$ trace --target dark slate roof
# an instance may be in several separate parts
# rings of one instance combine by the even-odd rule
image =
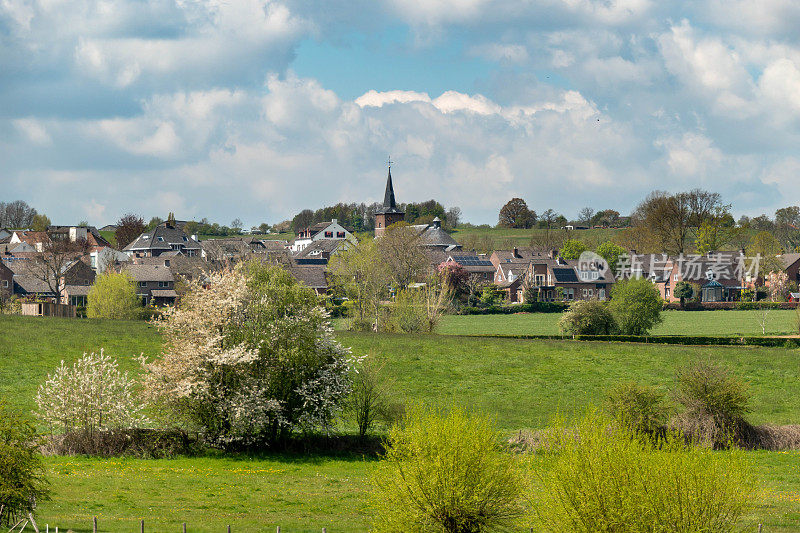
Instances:
[[[391,169],[389,168],[385,192],[383,204],[381,208],[375,212],[377,214],[398,213],[403,214],[404,212],[398,209],[396,204],[391,175]]]
[[[160,266],[168,268],[174,277],[180,276],[190,280],[203,278],[209,272],[214,270],[213,265],[199,257],[189,257],[181,255],[173,257],[165,257],[165,253],[157,257],[136,258],[135,263],[141,265]],[[165,265],[165,260],[169,262],[169,266]]]
[[[800,259],[800,253],[789,253],[779,256],[779,257],[784,269],[788,268]]]
[[[151,231],[144,233],[123,249],[126,251],[153,250],[172,250],[171,244],[181,244],[185,250],[201,250],[201,245],[196,241],[179,229],[162,226],[158,226]]]
[[[454,249],[460,249],[460,244],[445,231],[440,227],[433,225],[414,225],[409,227],[415,230],[419,233],[421,242],[420,243],[421,246],[443,247],[442,248],[454,247]]]
[[[288,269],[292,276],[301,283],[313,289],[327,289],[328,287],[327,281],[325,275],[325,265],[301,265],[293,264]]]
[[[554,267],[552,270],[556,282],[561,283],[579,283],[579,279],[577,276],[573,267]]]
[[[151,296],[155,297],[168,298],[177,298],[177,294],[175,290],[171,289],[153,289],[151,292]]]
[[[85,285],[65,285],[65,294],[69,296],[88,296],[89,291],[91,286]]]
[[[13,279],[15,285],[19,287],[21,291],[15,288],[15,292],[22,292],[26,294],[43,294],[52,295],[53,292],[48,283],[43,280],[32,275],[15,275]]]
[[[337,251],[342,244],[347,242],[346,239],[319,239],[321,240],[314,241],[302,250],[296,253],[294,257],[301,258],[307,258],[320,257],[323,255],[328,255]]]

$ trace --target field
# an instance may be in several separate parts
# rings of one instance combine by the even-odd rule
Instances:
[[[755,423],[787,423],[800,421],[800,381],[796,370],[800,351],[780,348],[659,346],[634,344],[477,338],[437,335],[379,335],[339,332],[339,340],[358,354],[370,353],[384,360],[397,397],[432,404],[469,406],[492,415],[503,432],[544,426],[557,413],[570,417],[602,403],[605,389],[619,380],[635,380],[667,390],[673,382],[676,369],[692,359],[710,359],[724,364],[748,380],[753,394],[751,420]],[[77,532],[89,529],[91,516],[98,516],[101,531],[132,531],[140,518],[146,519],[151,531],[177,530],[184,520],[192,531],[222,531],[228,523],[237,531],[269,530],[279,523],[285,531],[365,531],[369,518],[366,497],[374,459],[353,455],[332,456],[271,454],[260,457],[208,457],[153,460],[52,457],[46,459],[55,499],[42,505],[40,522]],[[134,371],[137,365],[127,356],[158,353],[159,337],[147,323],[33,318],[0,316],[0,396],[25,409],[32,408],[36,387],[62,358],[68,363],[87,351],[105,347],[109,353],[121,358],[124,367]],[[765,486],[755,520],[765,522],[768,531],[800,531],[800,453],[749,452],[749,456]]]
[[[509,249],[514,246],[521,247],[529,247],[533,238],[541,240],[548,230],[538,229],[485,228],[475,228],[463,228],[455,230],[451,235],[458,242],[464,244],[472,244],[477,243],[482,248],[486,247],[481,243],[491,241],[490,247]],[[612,239],[620,233],[622,229],[599,229],[566,231],[558,229],[550,230],[551,235],[559,240],[567,237],[582,240],[592,249],[604,242]]]
[[[662,314],[663,322],[653,329],[652,333],[658,335],[735,336],[762,336],[761,322],[761,312],[754,310],[726,310],[724,311],[666,311]],[[559,335],[558,321],[562,315],[558,313],[521,313],[510,315],[449,315],[444,317],[437,330],[439,334],[454,335],[477,334],[534,335]],[[797,313],[793,310],[770,310],[766,316],[766,335],[785,335],[798,334]]]

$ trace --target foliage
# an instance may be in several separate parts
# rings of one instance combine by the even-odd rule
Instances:
[[[614,333],[617,327],[615,320],[606,303],[596,300],[579,300],[571,303],[570,307],[563,315],[559,321],[559,328],[562,332],[574,335],[605,335]]]
[[[116,226],[115,235],[117,246],[121,250],[127,246],[143,233],[147,230],[143,219],[138,215],[131,213],[127,213],[118,220]],[[160,220],[153,227],[157,226]]]
[[[387,295],[390,281],[389,273],[382,263],[377,242],[373,240],[368,240],[346,250],[341,251],[331,257],[328,266],[330,283],[335,292],[348,297],[353,301],[354,313],[352,318],[354,329],[371,329],[377,332],[382,325],[381,314],[381,300]],[[367,324],[369,327],[359,327]]]
[[[107,429],[136,427],[146,422],[146,418],[141,414],[143,408],[139,395],[134,393],[135,380],[129,378],[127,372],[121,372],[116,361],[101,350],[99,355],[94,353],[86,354],[69,368],[62,360],[61,364],[52,375],[48,374],[46,381],[39,387],[36,397],[38,409],[36,414],[51,430],[66,433],[77,431],[90,436]]]
[[[463,290],[468,286],[470,275],[462,265],[452,260],[440,263],[437,267],[437,272],[446,279],[453,290],[457,292]]]
[[[657,241],[661,251],[675,255],[684,253],[691,228],[700,227],[704,222],[714,219],[722,207],[720,194],[696,189],[690,191],[672,194],[662,191],[654,191],[641,202],[632,216],[639,226],[651,232]]]
[[[523,512],[520,497],[524,481],[517,458],[500,447],[500,435],[486,417],[472,416],[457,408],[444,412],[421,407],[411,408],[402,424],[392,428],[387,439],[385,456],[376,472],[373,498],[375,510],[374,530],[385,532],[482,532],[513,525]]]
[[[783,270],[769,272],[767,276],[767,281],[770,297],[773,302],[785,301],[788,291],[789,283],[788,274]]]
[[[677,426],[686,434],[719,447],[727,446],[732,440],[738,440],[745,423],[744,417],[749,411],[750,392],[744,382],[723,367],[711,362],[696,362],[681,369],[678,374],[678,388],[675,394],[675,401],[685,409],[676,422]]]
[[[559,253],[564,259],[573,260],[577,260],[583,252],[587,250],[587,246],[582,240],[571,239],[564,242]]]
[[[667,425],[667,414],[663,394],[651,387],[633,382],[620,382],[609,390],[606,397],[606,407],[616,422],[629,428],[639,433],[654,435]]]
[[[779,241],[769,231],[762,231],[753,236],[746,250],[750,256],[760,256],[760,270],[759,274],[763,275],[772,271],[778,271],[782,270],[782,265],[776,256],[782,253],[782,248]]]
[[[495,305],[498,301],[502,300],[502,293],[496,285],[492,284],[488,284],[483,287],[480,298],[480,305],[483,307],[491,307]]]
[[[574,428],[555,428],[549,433],[548,440],[554,455],[549,465],[541,469],[534,499],[538,516],[546,529],[555,532],[606,532],[697,531],[726,533],[736,528],[750,509],[755,495],[755,480],[740,451],[715,452],[685,444],[682,438],[670,435],[655,439],[595,414],[587,416]]]
[[[502,227],[515,228],[531,228],[536,221],[536,213],[530,210],[524,200],[520,198],[511,198],[501,209],[499,213],[498,225]]]
[[[616,272],[619,262],[619,257],[627,253],[626,249],[610,241],[606,241],[597,247],[596,253],[605,259],[607,263],[613,272]]]
[[[42,214],[37,214],[32,218],[31,228],[33,231],[37,231],[41,232],[46,231],[51,224],[50,219],[46,215]]]
[[[390,402],[388,396],[389,383],[383,370],[385,366],[377,362],[374,356],[363,358],[361,365],[354,368],[354,375],[352,379],[352,390],[345,402],[345,413],[355,422],[360,437],[364,437],[372,428],[377,421],[386,418],[390,408]]]
[[[386,326],[387,331],[402,333],[412,333],[429,332],[426,313],[425,304],[424,293],[422,289],[406,289],[404,290],[399,290],[390,308],[388,323]]]
[[[272,445],[287,438],[296,430],[327,429],[349,391],[351,362],[347,351],[334,340],[326,312],[312,290],[297,283],[289,273],[278,266],[253,261],[240,264],[235,269],[212,273],[204,283],[193,281],[180,306],[166,309],[164,319],[156,322],[165,339],[162,357],[145,364],[147,391],[183,420],[199,430],[209,443],[223,447],[259,447]]]
[[[681,306],[683,307],[686,299],[691,299],[695,291],[695,287],[689,282],[685,281],[681,281],[676,284],[673,295],[680,299]]]
[[[0,228],[24,229],[32,226],[34,218],[37,214],[37,211],[22,200],[17,200],[10,202],[0,202]]]
[[[610,309],[618,325],[620,331],[624,334],[643,335],[649,332],[653,327],[661,322],[661,316],[662,300],[657,288],[649,281],[645,279],[629,279],[615,284],[611,292],[611,300],[609,304]]]
[[[48,483],[45,477],[45,470],[38,452],[38,436],[32,423],[7,404],[4,400],[0,399],[0,526],[13,526],[19,518],[35,511],[37,502],[47,499],[49,495]]]
[[[377,267],[387,272],[393,282],[401,287],[405,287],[409,284],[422,278],[428,265],[428,260],[419,245],[419,234],[402,221],[388,227],[377,241],[377,252],[380,257]]]
[[[137,294],[134,280],[126,273],[117,273],[110,269],[96,277],[94,285],[90,288],[87,300],[87,317],[92,318],[123,319],[134,319],[138,317],[141,307],[141,301]]]

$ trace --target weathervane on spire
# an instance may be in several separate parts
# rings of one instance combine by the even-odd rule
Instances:
[[[390,155],[387,161],[387,162],[389,169],[391,168],[391,164],[394,162],[391,160],[391,156]]]

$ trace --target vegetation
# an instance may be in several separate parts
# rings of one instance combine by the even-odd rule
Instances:
[[[695,291],[694,286],[690,283],[686,281],[681,281],[676,284],[674,292],[674,296],[680,299],[680,304],[683,309],[686,299],[692,298]]]
[[[645,385],[640,385],[634,382],[620,382],[611,388],[607,394],[606,403],[607,408],[613,419],[619,424],[627,427],[636,432],[654,436],[662,429],[666,427],[668,419],[664,395],[652,387]]]
[[[10,527],[15,525],[19,519],[25,517],[36,510],[37,502],[45,500],[49,493],[45,472],[38,450],[38,438],[34,425],[17,411],[0,398],[0,526]]]
[[[114,233],[116,245],[121,250],[136,239],[144,232],[153,229],[145,227],[144,220],[138,215],[129,213],[122,216],[116,223],[116,229]]]
[[[94,285],[90,288],[87,300],[87,317],[92,318],[99,318],[129,320],[137,318],[141,310],[141,301],[137,294],[134,280],[126,272],[118,273],[110,269],[96,277]]]
[[[511,198],[500,210],[498,224],[500,227],[515,228],[530,228],[536,223],[537,217],[536,213],[530,210],[524,200],[520,198]]]
[[[575,239],[571,239],[564,242],[560,250],[560,254],[564,259],[573,260],[577,260],[583,252],[587,250],[586,244],[579,240]]]
[[[364,358],[361,365],[354,370],[354,375],[352,379],[352,389],[345,402],[344,412],[356,425],[359,437],[365,437],[372,429],[378,420],[391,420],[391,407],[389,395],[389,383],[383,370],[385,363],[378,364],[373,356]]]
[[[554,532],[653,531],[656,524],[664,531],[686,531],[729,532],[740,526],[753,504],[756,486],[755,480],[740,451],[715,452],[685,444],[682,438],[668,435],[664,438],[653,438],[598,416],[588,416],[575,428],[557,428],[548,434],[548,443],[554,456],[549,467],[542,468],[534,497],[538,516],[547,529]]]
[[[562,316],[558,323],[559,328],[562,332],[574,335],[602,335],[611,334],[615,332],[617,328],[616,322],[606,303],[596,300],[590,300],[580,301],[573,301],[568,310]]]
[[[166,340],[163,355],[146,365],[146,391],[152,399],[165,405],[181,420],[200,433],[209,444],[225,448],[245,447],[262,448],[286,439],[296,430],[310,431],[327,428],[349,390],[350,361],[346,350],[334,340],[328,329],[327,315],[313,291],[301,285],[283,268],[254,261],[241,264],[235,269],[211,273],[207,285],[196,280],[191,282],[180,307],[166,309],[164,320],[157,323]]]
[[[661,322],[661,311],[663,303],[657,288],[649,281],[645,279],[630,279],[616,283],[612,289],[609,307],[615,319],[621,333],[632,335],[645,335],[656,325]]]
[[[518,459],[500,447],[500,436],[486,417],[469,415],[461,409],[451,408],[446,412],[415,406],[408,411],[402,423],[391,429],[386,443],[387,449],[374,477],[376,490],[373,496],[374,529],[383,532],[405,532],[409,531],[455,533],[478,533],[512,526],[522,515],[521,495],[524,481]]]

